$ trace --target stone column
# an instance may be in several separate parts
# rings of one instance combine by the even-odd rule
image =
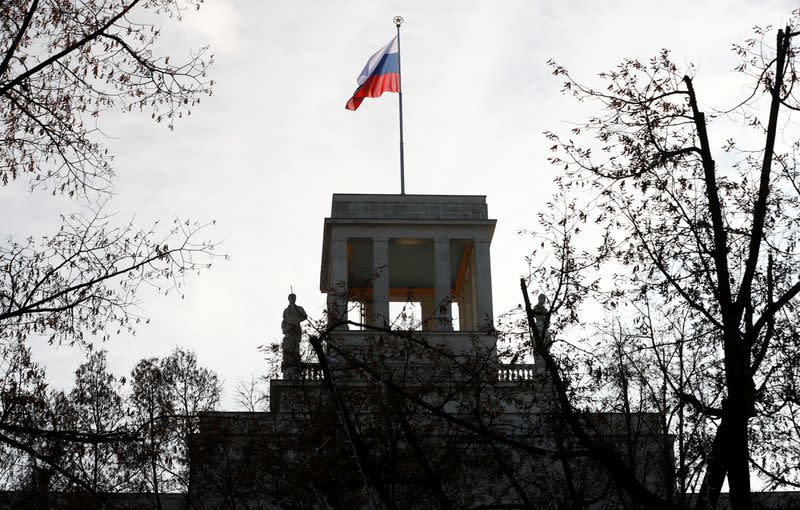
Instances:
[[[374,311],[373,302],[366,296],[360,307],[361,309],[361,316],[360,321],[365,324],[372,325],[374,324],[373,317],[374,319]]]
[[[474,253],[475,261],[475,275],[476,309],[475,326],[480,330],[494,329],[493,319],[492,298],[492,289],[489,241],[474,240],[475,249]]]
[[[348,288],[347,239],[333,239],[331,242],[331,260],[329,289],[327,302],[329,315],[329,324],[340,320],[344,321],[348,320],[348,304],[347,300]],[[343,325],[340,329],[349,329],[347,325]]]
[[[386,327],[390,324],[389,309],[389,269],[388,262],[389,258],[388,253],[389,248],[387,237],[373,237],[372,241],[373,249],[373,270],[376,276],[373,282],[372,311],[370,318],[372,325],[379,327]]]
[[[434,238],[435,258],[435,268],[434,273],[435,289],[434,300],[437,312],[436,315],[437,319],[435,329],[440,330],[452,331],[452,311],[451,300],[449,242],[448,238]]]
[[[429,295],[423,295],[419,297],[421,311],[422,325],[422,329],[426,331],[437,330],[436,324],[438,323],[437,316],[437,312],[433,296]]]
[[[461,321],[460,326],[463,331],[473,331],[476,329],[475,324],[475,305],[473,289],[474,287],[474,255],[470,252],[470,259],[468,262],[462,289],[462,300],[463,304],[459,304],[461,316]]]

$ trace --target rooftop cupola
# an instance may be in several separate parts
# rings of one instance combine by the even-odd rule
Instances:
[[[325,219],[320,282],[321,291],[328,294],[328,307],[331,321],[348,318],[348,308],[360,310],[360,317],[350,317],[354,321],[385,327],[390,319],[390,302],[406,302],[419,303],[422,317],[422,330],[453,331],[455,322],[459,331],[485,331],[493,328],[490,245],[497,220],[489,219],[485,196],[348,194],[333,194],[331,216]]]

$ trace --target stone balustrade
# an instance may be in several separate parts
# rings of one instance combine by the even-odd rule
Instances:
[[[497,366],[497,382],[529,381],[533,380],[537,372],[536,364],[517,364],[505,365],[501,364]],[[307,381],[319,381],[323,380],[323,374],[321,369],[319,363],[302,363],[300,367],[300,379]]]
[[[498,365],[497,378],[498,382],[528,381],[533,380],[536,373],[536,364],[518,364],[504,365],[500,365]]]
[[[301,380],[312,381],[319,381],[323,380],[323,373],[319,363],[301,363],[300,378]]]

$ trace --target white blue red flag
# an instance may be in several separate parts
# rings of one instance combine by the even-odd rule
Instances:
[[[398,39],[396,35],[392,40],[372,56],[367,62],[357,79],[358,87],[346,105],[346,109],[356,111],[365,97],[375,98],[381,96],[383,92],[399,92],[400,82],[399,51]]]

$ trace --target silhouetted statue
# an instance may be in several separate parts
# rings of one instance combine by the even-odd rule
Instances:
[[[545,304],[547,298],[546,298],[545,294],[539,294],[538,299],[538,303],[533,308],[533,314],[536,328],[540,335],[543,335],[545,346],[549,348],[550,339],[549,328],[545,329],[545,323],[549,321],[549,311]]]
[[[538,303],[533,308],[534,317],[538,324],[540,320],[544,321],[544,317],[547,313],[547,309],[545,305],[546,299],[545,294],[538,294]]]
[[[289,304],[283,313],[283,318],[281,326],[283,334],[282,347],[282,361],[281,366],[284,379],[295,379],[299,377],[300,353],[299,349],[302,332],[301,323],[308,318],[305,311],[301,306],[296,305],[296,295],[293,293],[288,296]]]
[[[549,317],[550,313],[548,309],[545,305],[547,299],[544,294],[539,294],[538,299],[538,303],[532,309],[536,329],[539,335],[541,336],[545,350],[549,349],[551,342],[551,338],[549,330],[549,323],[547,329],[545,323],[549,321]],[[537,374],[541,374],[545,372],[546,369],[544,361],[540,355],[536,355],[534,360],[535,362],[535,370]]]

